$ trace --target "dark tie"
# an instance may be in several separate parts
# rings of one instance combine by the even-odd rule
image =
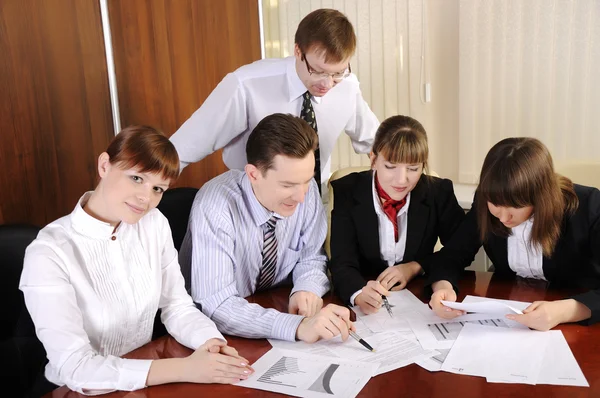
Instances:
[[[270,287],[273,283],[276,275],[277,255],[277,240],[275,232],[276,223],[278,219],[273,215],[265,224],[263,249],[262,252],[262,265],[258,279],[257,286],[257,291],[263,290]]]
[[[304,120],[318,133],[317,123],[314,111],[311,100],[311,95],[309,91],[306,91],[303,95],[303,103],[300,115],[300,117]],[[315,159],[315,166],[314,177],[318,185],[319,193],[321,193],[321,176],[320,157],[320,153],[318,141],[317,142],[317,147],[314,153]]]

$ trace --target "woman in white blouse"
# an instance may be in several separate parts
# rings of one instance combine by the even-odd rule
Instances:
[[[532,138],[506,138],[491,148],[484,161],[473,205],[462,224],[450,241],[435,257],[431,267],[430,280],[434,292],[430,304],[436,313],[445,318],[452,318],[463,313],[442,305],[441,300],[456,301],[455,291],[462,269],[469,265],[482,244],[493,265],[498,277],[541,279],[547,281],[550,288],[561,287],[582,292],[562,300],[533,302],[521,315],[506,316],[534,329],[547,330],[561,323],[584,321],[585,325],[600,321],[600,190],[575,184],[571,180],[555,173],[551,156],[548,150],[539,140]]]
[[[117,390],[131,391],[153,385],[175,382],[216,383],[233,383],[246,378],[252,371],[246,360],[228,345],[211,320],[198,310],[186,292],[168,222],[156,207],[164,192],[179,174],[179,162],[177,152],[166,137],[150,127],[132,126],[119,133],[98,159],[99,183],[95,190],[82,196],[72,213],[47,225],[27,249],[20,284],[39,339],[43,344],[49,360],[44,373],[48,381],[84,394],[99,394]],[[189,357],[178,359],[136,360],[119,357],[151,341],[154,317],[159,307],[162,311],[161,319],[170,334],[179,342],[195,351]]]

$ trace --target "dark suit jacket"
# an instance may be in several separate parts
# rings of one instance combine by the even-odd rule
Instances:
[[[331,217],[331,260],[329,264],[335,290],[342,300],[348,305],[351,296],[366,285],[368,280],[373,280],[389,266],[381,259],[378,220],[373,201],[372,186],[372,171],[366,171],[359,173],[353,173],[332,182],[334,193],[334,205]],[[438,238],[444,243],[449,240],[464,218],[464,210],[460,207],[454,194],[452,181],[423,175],[412,192],[408,211],[406,247],[403,262],[417,261],[427,273],[429,266],[429,261]]]
[[[600,320],[600,193],[598,189],[575,184],[575,191],[579,199],[579,207],[573,215],[564,215],[561,235],[552,256],[543,258],[543,270],[545,278],[550,282],[550,286],[592,289],[573,298],[589,307],[592,312],[592,318],[586,323],[593,323]],[[476,212],[471,210],[454,236],[442,250],[435,255],[430,267],[428,284],[441,280],[448,280],[456,287],[462,270],[470,265],[482,244],[479,236]],[[507,256],[507,239],[491,234],[483,246],[495,269],[496,274],[513,277],[517,274],[509,268]],[[475,209],[477,197],[471,208]]]

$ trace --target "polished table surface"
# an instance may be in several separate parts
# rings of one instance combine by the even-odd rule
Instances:
[[[414,364],[372,378],[360,393],[359,397],[401,396],[408,397],[500,397],[509,396],[582,397],[600,397],[600,324],[588,327],[575,324],[557,326],[563,333],[589,384],[590,388],[542,385],[506,384],[487,383],[485,378],[438,372],[432,373]],[[500,280],[491,273],[468,271],[460,284],[459,302],[466,294],[523,301],[550,300],[562,298],[575,292],[546,290],[544,283],[517,283],[513,280]],[[152,398],[171,397],[249,397],[276,397],[280,394],[228,385],[217,385],[179,383],[151,387],[133,392],[118,392],[107,394],[102,397]],[[188,356],[192,351],[182,346],[169,336],[164,336],[126,355],[127,358],[153,359]],[[242,356],[254,362],[271,348],[267,340],[253,340],[226,336],[230,345],[236,348]],[[289,288],[278,288],[250,297],[249,301],[284,311],[287,309]],[[82,396],[69,390],[64,386],[45,396],[49,398],[73,398]],[[409,284],[409,290],[427,303],[428,299],[423,296],[423,280],[418,279]],[[324,299],[325,303],[339,303],[338,299],[328,293]]]

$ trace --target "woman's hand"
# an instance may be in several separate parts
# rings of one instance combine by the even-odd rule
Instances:
[[[587,306],[572,299],[552,301],[535,301],[524,310],[522,315],[512,314],[506,315],[506,318],[520,323],[532,329],[543,331],[549,330],[562,323],[571,322],[577,322],[591,317],[591,311]]]
[[[238,355],[237,351],[232,347],[227,346],[227,343],[218,339],[210,339],[193,353],[189,357],[185,358],[186,364],[186,368],[184,371],[184,381],[196,383],[211,383],[230,384],[238,382],[247,378],[253,371],[246,359]]]
[[[456,294],[450,282],[444,280],[433,283],[432,287],[434,292],[430,300],[429,304],[433,311],[439,316],[446,319],[451,319],[465,314],[464,311],[452,309],[442,304],[442,300],[455,302],[457,298]]]
[[[389,291],[382,286],[382,284],[377,281],[369,281],[366,286],[363,287],[361,292],[354,300],[354,304],[359,306],[359,307],[363,313],[368,314],[376,313],[382,305],[382,296],[389,296]]]
[[[404,289],[409,282],[422,270],[421,265],[413,261],[412,262],[404,263],[389,267],[380,274],[377,279],[385,289],[394,291]],[[398,282],[399,286],[394,287]]]

